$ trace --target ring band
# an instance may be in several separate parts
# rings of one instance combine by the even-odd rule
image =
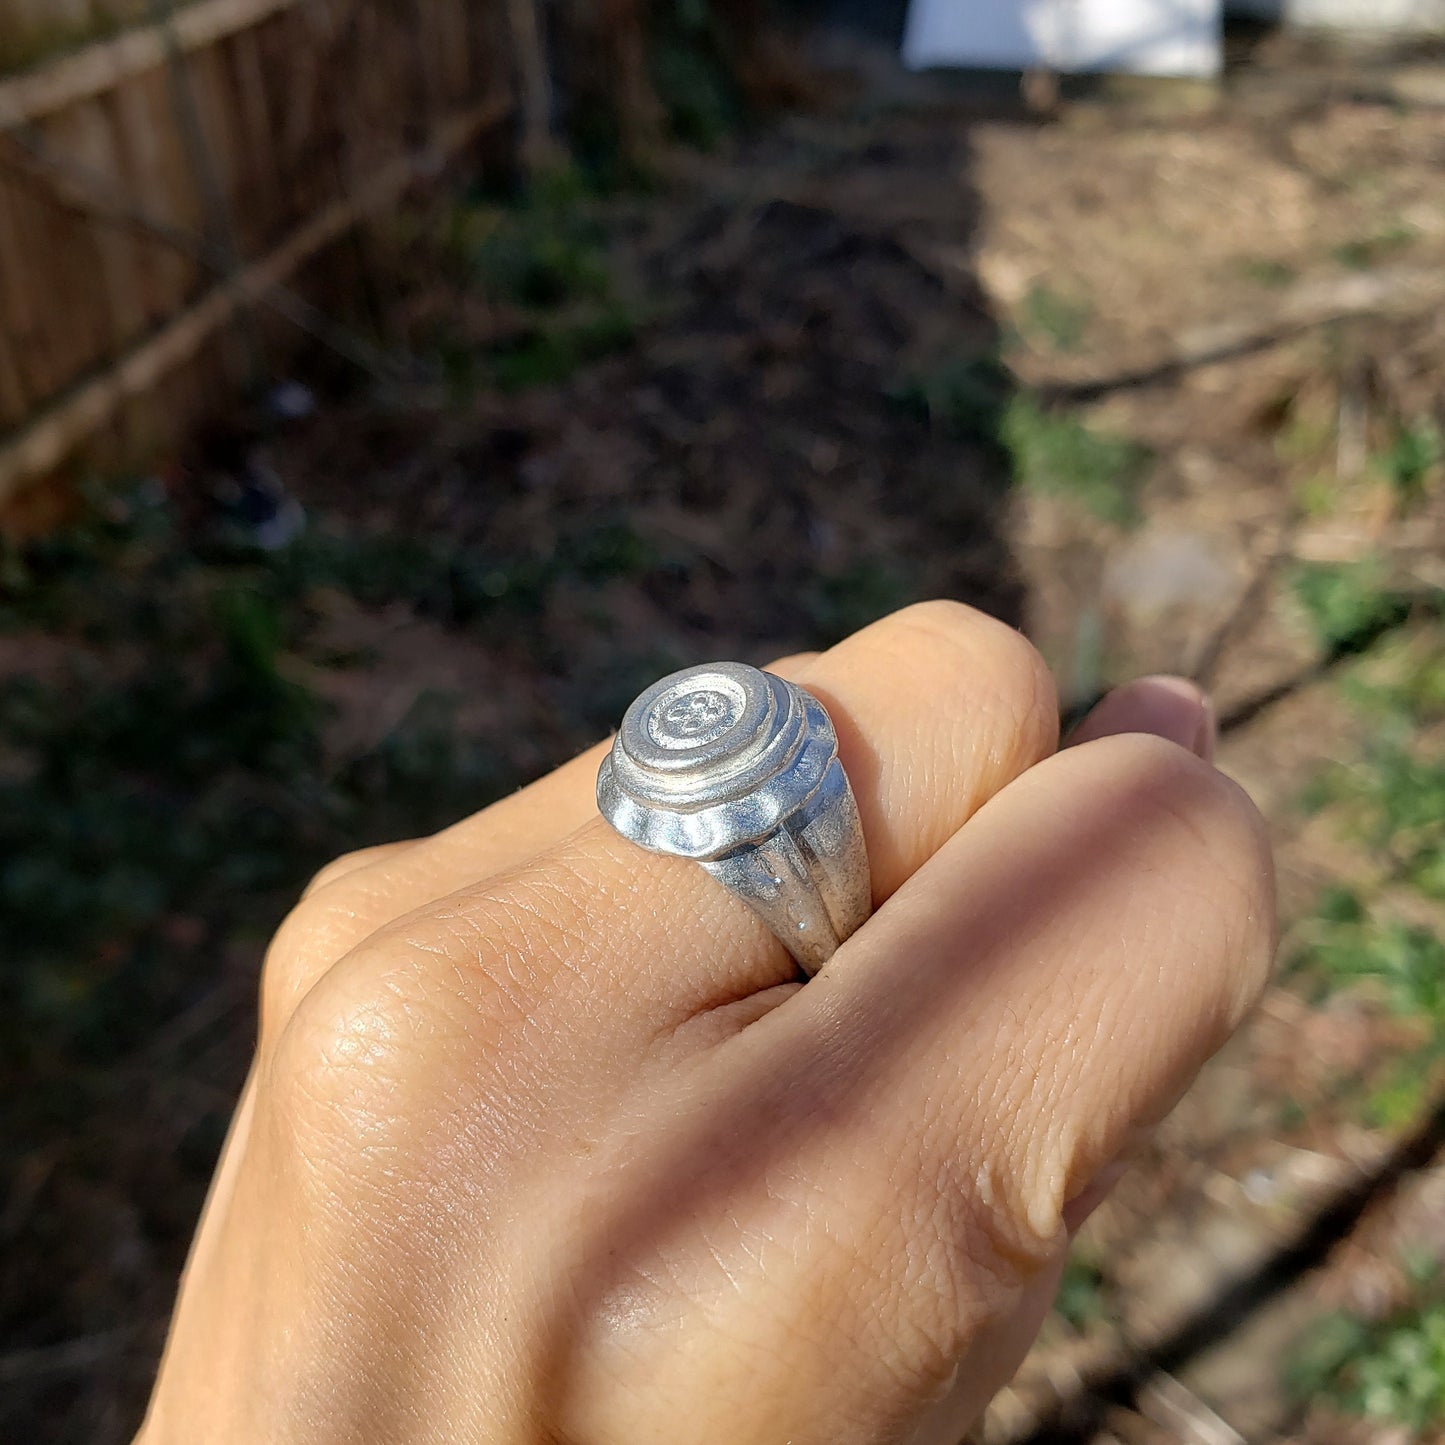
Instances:
[[[856,801],[837,754],[836,732],[823,704],[801,687],[742,663],[719,662],[686,669],[659,680],[632,702],[598,775],[597,798],[602,814],[621,835],[649,850],[692,859],[752,908],[811,976],[871,913],[870,873]]]

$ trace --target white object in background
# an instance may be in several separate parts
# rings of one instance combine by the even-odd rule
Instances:
[[[1445,36],[1445,0],[1227,0],[1225,11],[1304,28],[1340,29],[1363,32],[1390,32],[1431,36]]]
[[[902,51],[905,64],[914,69],[933,67],[1042,68],[1063,72],[1111,72],[1204,78],[1217,76],[1222,66],[1222,0],[910,0]]]

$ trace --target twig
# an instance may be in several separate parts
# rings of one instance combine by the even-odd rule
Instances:
[[[1256,315],[1237,317],[1187,333],[1176,351],[1137,368],[1101,377],[1041,384],[1035,391],[1048,404],[1089,402],[1115,392],[1168,382],[1193,369],[1270,349],[1312,329],[1350,317],[1388,313],[1407,306],[1422,313],[1445,295],[1445,284],[1439,270],[1403,266],[1300,284],[1292,290],[1270,320],[1261,327]]]

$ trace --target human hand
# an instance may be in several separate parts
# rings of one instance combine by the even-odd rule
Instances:
[[[429,839],[364,851],[324,869],[279,933],[265,965],[259,1047],[189,1263],[143,1444],[440,1445],[955,1442],[1016,1368],[1049,1306],[1072,1226],[1247,1011],[1264,981],[1273,947],[1273,882],[1262,822],[1241,791],[1206,763],[1211,727],[1198,694],[1156,679],[1112,694],[1057,755],[1055,690],[1038,656],[1012,629],[956,604],[931,603],[896,614],[823,654],[778,665],[829,707],[862,816],[879,910],[807,986],[764,925],[693,864],[637,850],[597,817],[592,788],[604,744],[519,793]]]

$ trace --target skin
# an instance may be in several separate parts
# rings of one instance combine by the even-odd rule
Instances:
[[[1258,997],[1274,947],[1273,878],[1262,822],[1242,791],[1211,766],[1212,716],[1198,691],[1176,679],[1144,679],[1109,697],[1058,752],[1054,685],[1035,651],[1013,630],[961,605],[933,602],[893,615],[823,654],[777,664],[829,706],[864,821],[879,911],[804,988],[784,951],[749,911],[692,864],[643,853],[608,830],[592,801],[599,748],[443,834],[341,858],[319,876],[281,930],[266,961],[258,1052],[196,1239],[142,1442],[408,1445],[955,1442],[1015,1370],[1050,1304],[1071,1230]]]

